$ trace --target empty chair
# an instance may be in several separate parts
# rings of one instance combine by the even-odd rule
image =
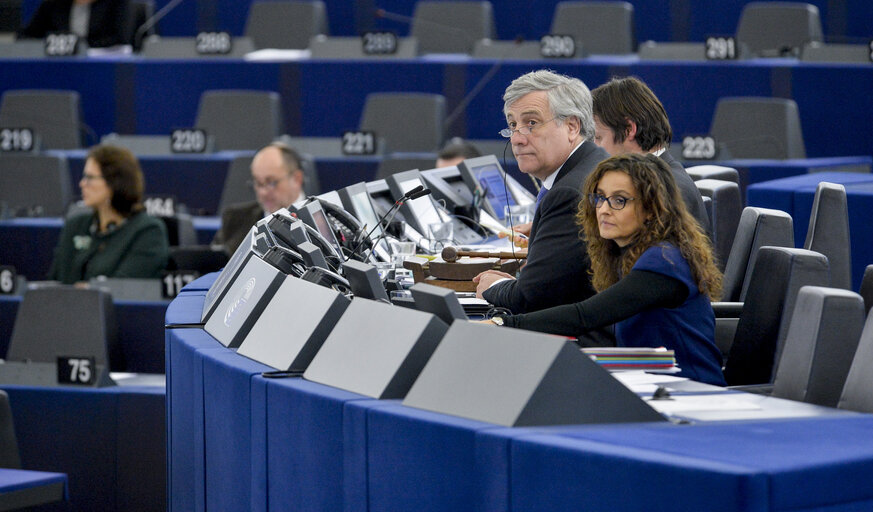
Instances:
[[[702,196],[711,200],[712,208],[710,219],[711,233],[711,238],[718,265],[722,271],[729,256],[742,212],[742,201],[738,184],[733,182],[711,179],[694,181]]]
[[[712,179],[726,181],[730,181],[739,184],[739,173],[735,168],[716,165],[700,165],[696,166],[687,167],[686,171],[694,181],[705,179]]]
[[[418,40],[421,53],[472,53],[476,41],[484,38],[495,39],[494,19],[491,1],[418,1],[415,6],[410,35]]]
[[[253,40],[256,48],[297,49],[306,49],[309,45],[310,39],[316,35],[328,33],[327,12],[323,1],[259,1],[251,4],[245,27],[244,34]]]
[[[828,286],[829,278],[827,258],[815,252],[787,247],[765,247],[760,250],[752,272],[751,282],[739,318],[724,370],[725,378],[729,385],[769,384],[775,368],[775,362],[779,360],[799,289],[805,285]]]
[[[171,216],[160,217],[167,229],[169,246],[188,246],[197,244],[197,237],[193,222],[192,216],[186,213],[178,212]]]
[[[444,137],[444,126],[446,115],[446,101],[442,95],[421,93],[372,93],[367,96],[359,127],[362,130],[375,132],[376,137],[384,139],[386,152],[437,152],[442,145]]]
[[[9,216],[63,216],[72,200],[71,183],[67,160],[64,156],[34,155],[21,155],[11,154],[0,157],[0,208],[5,207]]]
[[[794,247],[793,225],[791,217],[787,213],[777,210],[752,207],[746,207],[741,214],[737,229],[729,255],[725,263],[722,300],[729,302],[744,301],[751,277],[751,270],[754,266],[759,249],[764,246]]]
[[[204,91],[201,95],[195,127],[204,129],[213,139],[215,151],[232,150],[254,150],[265,146],[284,132],[284,123],[279,93],[266,91],[222,90]]]
[[[836,44],[817,42],[809,42],[801,49],[800,60],[807,62],[850,63],[870,63],[870,49],[868,45],[864,44]]]
[[[634,53],[636,48],[636,39],[634,27],[634,10],[632,4],[625,2],[588,1],[584,2],[561,2],[556,5],[550,30],[551,34],[572,35],[578,46],[580,43],[585,54],[625,54]]]
[[[865,310],[868,313],[873,305],[873,265],[868,265],[865,269],[859,291],[859,293],[864,300]]]
[[[385,156],[379,164],[377,171],[376,179],[382,179],[393,174],[413,169],[425,170],[433,168],[437,157],[437,154],[427,154],[394,153]]]
[[[794,100],[781,98],[749,97],[728,97],[718,100],[710,131],[721,151],[725,151],[730,158],[750,158],[773,159],[806,158],[798,107]]]
[[[864,325],[865,317],[862,298],[854,292],[839,289],[814,286],[803,286],[799,291],[786,336],[784,347],[774,378],[773,396],[831,407],[837,407]]]
[[[823,41],[823,33],[818,8],[814,5],[806,3],[780,2],[751,2],[743,8],[738,24],[736,38],[739,43],[745,44],[753,55],[769,57],[788,56],[797,56],[801,47],[809,41]]]
[[[852,288],[851,263],[851,255],[848,211],[846,190],[843,185],[825,182],[821,182],[817,185],[806,238],[803,248],[819,252],[828,257],[831,273],[831,286],[848,290]]]
[[[80,94],[76,91],[58,90],[9,90],[4,93],[0,107],[0,126],[12,128],[30,128],[38,138],[41,149],[77,149],[82,147]]]
[[[849,370],[837,408],[861,412],[873,413],[873,315],[868,315]]]
[[[57,286],[29,290],[24,294],[15,319],[6,359],[12,361],[56,362],[58,356],[94,357],[97,365],[111,365],[112,371],[124,371],[123,355],[118,350],[114,306],[110,295],[100,290],[75,288],[71,286]]]

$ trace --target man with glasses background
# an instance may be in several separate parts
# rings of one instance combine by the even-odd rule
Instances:
[[[229,253],[234,252],[254,224],[265,216],[305,198],[303,191],[303,173],[299,154],[285,143],[274,142],[259,150],[254,157],[251,164],[251,184],[257,200],[228,206],[222,213],[221,227],[213,241],[213,245],[223,245]]]
[[[593,143],[594,129],[591,92],[582,81],[546,70],[540,70],[520,76],[510,84],[504,94],[504,112],[508,125],[500,134],[510,139],[513,153],[522,172],[539,179],[542,183],[533,220],[529,229],[528,259],[517,278],[497,271],[486,271],[475,278],[478,296],[497,306],[518,314],[585,300],[595,293],[588,276],[589,266],[586,250],[575,221],[577,206],[581,198],[581,186],[585,178],[608,154]],[[609,342],[611,336],[601,333],[602,342]]]

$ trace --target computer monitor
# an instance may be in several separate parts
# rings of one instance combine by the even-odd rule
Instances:
[[[536,199],[515,180],[507,175],[494,154],[485,156],[466,159],[458,164],[458,168],[464,181],[473,191],[477,191],[482,197],[482,208],[494,217],[503,222],[505,215],[505,206],[532,204]]]
[[[305,223],[314,228],[335,250],[338,256],[342,254],[342,250],[329,221],[321,205],[318,201],[313,201],[297,209],[296,213],[297,217]]]
[[[354,260],[350,260],[343,265],[343,272],[355,297],[359,297],[391,303],[378,273],[377,269],[372,265]]]
[[[365,234],[369,234],[371,240],[379,240],[374,251],[374,252],[382,262],[390,260],[387,244],[383,236],[383,230],[372,202],[371,197],[364,182],[361,182],[351,185],[337,191],[343,207],[358,219],[364,227]]]
[[[317,195],[316,197],[322,200],[333,204],[338,206],[342,206],[342,203],[337,191],[329,191]]]
[[[366,187],[377,215],[382,216],[388,212],[395,202],[386,180],[381,179],[366,183]],[[399,212],[396,218],[403,221],[403,215]]]
[[[467,209],[472,205],[473,196],[472,191],[469,186],[465,183],[456,165],[447,167],[432,169],[421,172],[421,176],[428,188],[432,189],[432,195],[439,201],[444,202],[448,210],[456,212]]]
[[[429,225],[439,223],[446,222],[448,217],[440,212],[434,200],[430,195],[411,200],[406,200],[400,208],[407,223],[420,233],[426,236],[429,234]],[[419,186],[425,186],[418,169],[393,174],[385,179],[394,198],[399,198],[408,192]]]

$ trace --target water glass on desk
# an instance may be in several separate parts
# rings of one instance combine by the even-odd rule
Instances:
[[[430,248],[432,253],[439,253],[443,248],[453,244],[453,230],[454,226],[452,222],[442,222],[438,223],[433,223],[429,225],[430,237]]]
[[[512,228],[532,222],[534,210],[533,204],[529,204],[527,205],[508,205],[504,206],[504,221],[507,228]]]
[[[414,242],[405,242],[393,240],[390,243],[392,257],[392,261],[396,267],[402,267],[404,261],[408,258],[414,256],[416,246]]]

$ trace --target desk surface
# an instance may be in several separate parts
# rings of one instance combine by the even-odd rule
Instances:
[[[651,424],[508,428],[407,407],[394,400],[376,400],[299,379],[267,379],[259,374],[267,368],[222,347],[201,329],[168,329],[168,428],[171,510],[207,510],[221,503],[225,510],[330,510],[550,510],[573,509],[610,510],[721,510],[776,511],[873,504],[873,488],[861,482],[873,476],[873,441],[868,434],[873,425],[873,416],[797,404],[808,418],[736,420],[689,425]],[[181,318],[199,313],[197,299],[180,302],[174,314]]]

